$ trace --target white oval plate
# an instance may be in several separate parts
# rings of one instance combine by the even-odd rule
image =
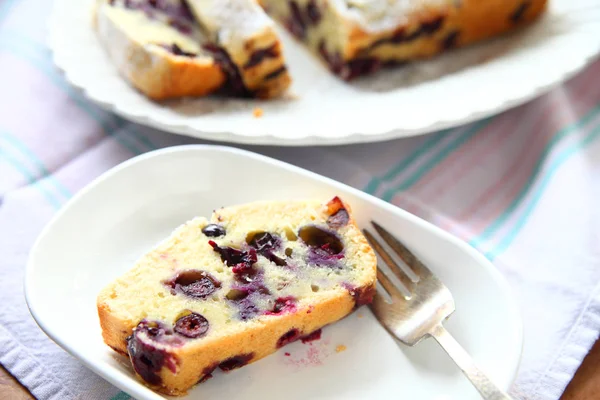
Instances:
[[[285,53],[294,81],[291,91],[293,98],[269,102],[207,98],[172,102],[161,104],[150,101],[131,88],[120,76],[101,48],[91,27],[91,5],[95,0],[56,0],[50,26],[50,42],[56,63],[74,86],[81,88],[90,99],[128,119],[163,130],[207,139],[252,144],[291,145],[319,145],[370,142],[425,133],[462,124],[497,113],[528,101],[573,75],[591,61],[600,49],[600,3],[589,0],[550,0],[550,8],[544,18],[530,28],[506,38],[459,50],[425,62],[416,63],[408,67],[385,71],[352,84],[346,84],[329,74],[319,61],[283,32]],[[265,110],[262,118],[252,117],[255,106]]]
[[[359,225],[366,227],[370,220],[380,221],[418,254],[447,285],[455,297],[457,310],[446,326],[500,386],[507,389],[515,376],[521,354],[522,328],[519,312],[505,280],[489,261],[463,242],[409,213],[355,189],[291,165],[249,152],[223,147],[197,145],[168,148],[134,158],[102,175],[74,197],[45,228],[32,250],[26,271],[25,292],[30,311],[41,328],[61,346],[107,380],[138,399],[159,399],[164,398],[137,382],[126,359],[118,355],[103,343],[96,308],[96,297],[101,288],[133,266],[134,261],[183,222],[197,215],[208,215],[217,207],[260,200],[311,198],[327,199],[339,194],[352,205]],[[186,399],[343,399],[478,399],[478,394],[440,348],[430,339],[413,348],[398,345],[375,320],[368,308],[363,307],[343,320],[324,329],[322,339],[312,344],[295,343],[262,360],[228,374],[220,374],[191,390]],[[344,352],[335,352],[338,345],[347,346]]]

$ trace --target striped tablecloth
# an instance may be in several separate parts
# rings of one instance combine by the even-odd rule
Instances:
[[[522,307],[525,326],[525,340],[522,364],[511,394],[520,399],[558,399],[600,332],[600,139],[600,62],[596,62],[575,78],[533,102],[491,118],[427,136],[366,145],[304,148],[244,147],[332,177],[406,209],[463,238],[486,255],[508,279]],[[41,0],[0,0],[0,305],[0,362],[40,399],[125,399],[129,397],[86,369],[47,338],[30,317],[23,297],[22,280],[28,251],[43,226],[71,195],[107,169],[129,158],[154,149],[198,141],[134,125],[94,106],[68,85],[52,63],[45,43],[47,18],[52,2]]]

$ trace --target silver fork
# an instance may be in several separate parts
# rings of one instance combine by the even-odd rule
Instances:
[[[415,283],[397,264],[392,257],[368,230],[363,231],[369,242],[402,285],[409,291],[411,295],[405,295],[379,267],[376,274],[379,282],[392,299],[391,304],[378,292],[375,296],[371,308],[377,318],[389,333],[408,346],[413,346],[428,337],[433,337],[453,360],[480,393],[484,400],[510,400],[509,396],[501,390],[478,368],[470,356],[443,326],[442,322],[456,310],[454,300],[449,290],[422,262],[391,234],[375,222],[371,222],[380,236],[388,245],[409,267],[418,278]]]

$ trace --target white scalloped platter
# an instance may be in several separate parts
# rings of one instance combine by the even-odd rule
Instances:
[[[498,113],[532,99],[574,75],[592,61],[600,51],[600,3],[596,0],[551,0],[547,13],[534,25],[512,35],[448,53],[428,61],[417,62],[400,68],[389,69],[351,83],[345,83],[331,75],[322,64],[299,43],[282,31],[285,55],[294,82],[286,99],[270,101],[213,98],[191,99],[161,103],[150,101],[128,85],[120,76],[100,45],[91,26],[91,6],[95,0],[56,0],[50,23],[50,43],[57,66],[63,70],[69,83],[80,89],[93,101],[127,119],[170,132],[206,139],[240,143],[288,146],[341,144],[377,141],[426,133],[455,126]],[[255,118],[252,111],[258,107],[263,110],[263,117]]]

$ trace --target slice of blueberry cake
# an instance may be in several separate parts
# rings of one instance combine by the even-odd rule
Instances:
[[[203,48],[207,43],[203,33],[186,4],[180,0],[99,0],[96,5],[96,28],[100,41],[121,74],[137,89],[150,98],[157,100],[189,96],[204,96],[222,87],[227,77],[220,65],[216,62],[212,54]]]
[[[128,355],[139,378],[152,388],[171,395],[182,395],[195,384],[209,378],[216,368],[227,371],[261,359],[287,344],[316,332],[321,328],[344,317],[357,307],[370,302],[374,294],[376,278],[376,256],[354,221],[348,204],[336,197],[325,204],[315,201],[262,202],[224,208],[215,211],[210,220],[198,217],[181,226],[167,239],[141,258],[132,269],[102,290],[98,297],[98,309],[104,341],[116,351]]]
[[[238,93],[246,91],[248,95],[264,98],[279,96],[289,85],[291,81],[284,60],[281,42],[275,30],[275,24],[265,13],[255,0],[188,0],[190,7],[203,27],[213,44],[211,50],[213,55],[230,75],[233,87]]]
[[[258,0],[268,13],[283,24],[291,33],[304,42],[325,61],[332,71],[347,80],[376,71],[383,65],[404,63],[411,60],[432,56],[452,47],[461,46],[507,32],[531,22],[542,13],[548,0],[309,0]]]

